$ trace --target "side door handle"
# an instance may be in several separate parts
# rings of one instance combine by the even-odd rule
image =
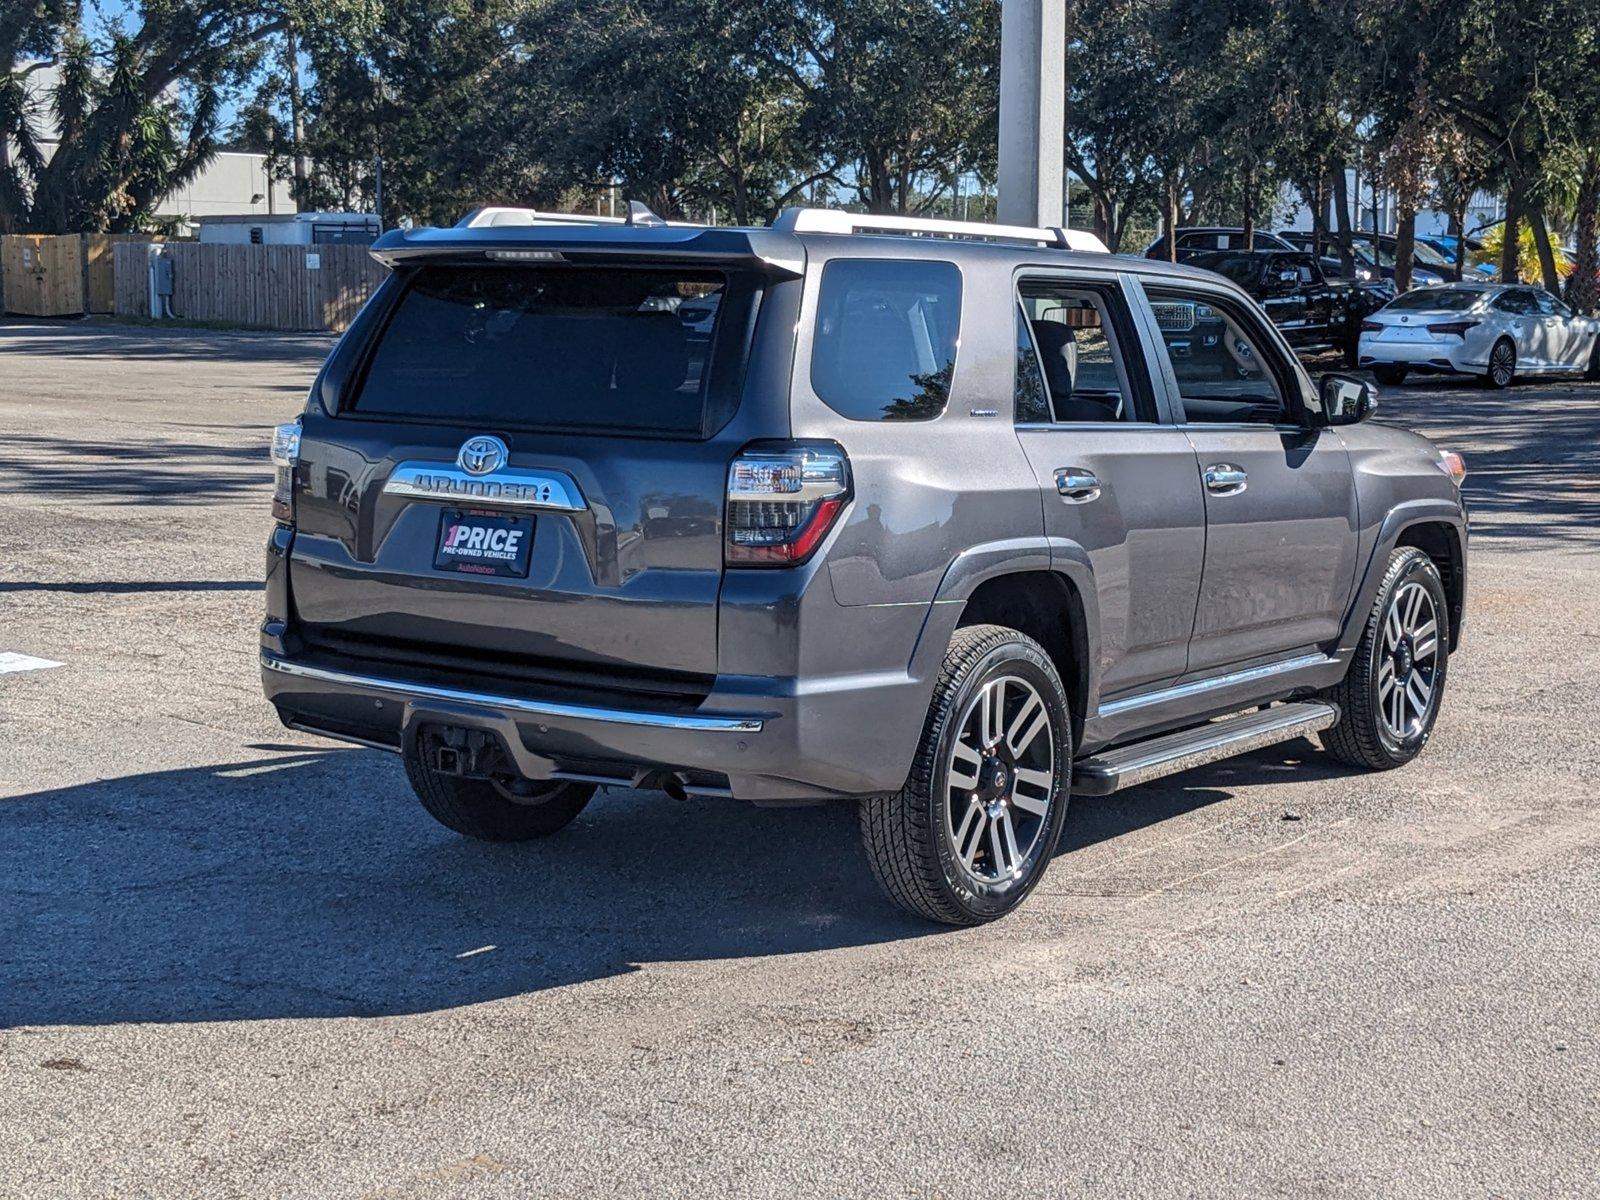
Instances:
[[[1225,463],[1218,463],[1207,466],[1203,472],[1203,480],[1207,489],[1215,495],[1232,495],[1244,492],[1247,488],[1248,476],[1243,469],[1233,464]]]
[[[1101,494],[1102,486],[1096,475],[1092,472],[1080,467],[1068,467],[1055,470],[1055,480],[1058,492],[1065,501],[1071,503],[1086,503],[1097,499]]]

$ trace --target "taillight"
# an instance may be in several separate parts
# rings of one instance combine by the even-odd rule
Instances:
[[[1480,322],[1474,321],[1461,321],[1427,325],[1428,333],[1436,335],[1449,335],[1464,337],[1467,331],[1476,326]]]
[[[730,566],[791,566],[805,562],[817,549],[851,497],[848,459],[837,445],[784,444],[758,444],[744,450],[731,464],[728,477],[725,559]]]
[[[1360,330],[1363,332],[1381,332],[1384,327],[1381,323],[1364,319],[1360,324]]]
[[[275,483],[272,504],[272,515],[277,520],[286,523],[292,523],[294,518],[293,497],[294,469],[298,462],[301,438],[301,423],[297,421],[276,426],[273,435],[271,449],[271,458],[275,471]]]

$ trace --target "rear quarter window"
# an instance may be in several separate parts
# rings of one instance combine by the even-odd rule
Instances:
[[[732,289],[722,272],[603,267],[428,266],[409,281],[372,354],[363,384],[351,408],[358,413],[449,422],[635,433],[700,434],[706,427],[710,356]]]
[[[962,295],[960,270],[951,262],[906,260],[834,259],[823,267],[810,368],[813,391],[834,411],[853,420],[927,420],[939,416],[947,405],[956,352]]]

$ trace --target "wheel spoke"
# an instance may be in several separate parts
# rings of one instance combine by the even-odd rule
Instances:
[[[1384,644],[1386,648],[1392,649],[1397,646],[1403,631],[1399,606],[1396,602],[1391,608],[1385,623],[1385,629]]]
[[[1020,871],[1022,855],[1019,850],[1012,817],[1010,811],[1005,811],[994,824],[1002,830],[1005,851],[1004,864],[1004,875],[1013,877]]]
[[[1419,675],[1413,674],[1406,686],[1406,698],[1409,706],[1415,713],[1419,724],[1423,719],[1426,713],[1431,695],[1431,686],[1424,683]]]
[[[1393,658],[1385,657],[1380,664],[1377,681],[1378,691],[1378,697],[1381,702],[1385,700],[1396,684],[1396,670]]]
[[[1051,772],[1018,767],[1014,769],[1015,783],[1012,794],[1012,802],[1024,811],[1036,816],[1044,816],[1054,790],[1054,780]],[[1036,789],[1037,794],[1022,791],[1025,784],[1029,789]]]
[[[1040,697],[1035,693],[1030,693],[1029,698],[1013,723],[1007,737],[1008,746],[1014,756],[1021,757],[1049,724],[1049,715]],[[1023,729],[1024,721],[1032,721]]]
[[[949,785],[965,790],[970,790],[977,785],[982,758],[979,752],[958,740],[953,749],[949,772]]]
[[[972,799],[954,839],[957,854],[965,867],[971,871],[976,854],[982,843],[982,831],[986,822],[984,806],[977,799]]]
[[[1405,725],[1404,710],[1405,702],[1404,689],[1396,688],[1391,695],[1389,700],[1390,724],[1394,732],[1400,736],[1404,735]]]
[[[1407,631],[1412,631],[1416,628],[1418,621],[1418,615],[1426,595],[1421,587],[1413,585],[1410,591],[1404,622],[1404,626]]]
[[[1000,739],[1002,727],[1006,680],[1001,679],[985,687],[980,697],[979,708],[979,738],[984,747],[995,745]]]

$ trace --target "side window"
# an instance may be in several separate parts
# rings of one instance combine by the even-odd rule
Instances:
[[[922,260],[842,259],[828,261],[822,275],[811,362],[811,383],[818,396],[840,415],[856,420],[929,420],[942,414],[948,400],[958,336],[961,304],[961,275],[954,263]]]
[[[1538,310],[1530,293],[1521,289],[1504,292],[1492,305],[1496,310],[1513,315],[1531,315]]]
[[[1278,380],[1265,355],[1273,353],[1257,323],[1245,316],[1243,309],[1205,293],[1180,288],[1146,287],[1161,335],[1162,344],[1180,391],[1186,420],[1192,423],[1251,423],[1276,424],[1288,420],[1288,408]]]
[[[1116,291],[1071,287],[1044,280],[1023,280],[1019,286],[1020,316],[1024,323],[1018,332],[1017,420],[1032,422],[1109,422],[1144,419],[1130,383],[1129,367],[1113,314],[1120,301]],[[1036,371],[1043,395],[1037,400],[1031,392]],[[1024,365],[1035,353],[1038,359],[1030,369]]]
[[[1023,310],[1020,306],[1016,313],[1016,344],[1014,394],[1014,410],[1016,423],[1035,424],[1050,423],[1052,416],[1044,380],[1029,324]]]
[[[1570,316],[1571,312],[1558,298],[1543,290],[1538,290],[1534,294],[1540,316]]]

